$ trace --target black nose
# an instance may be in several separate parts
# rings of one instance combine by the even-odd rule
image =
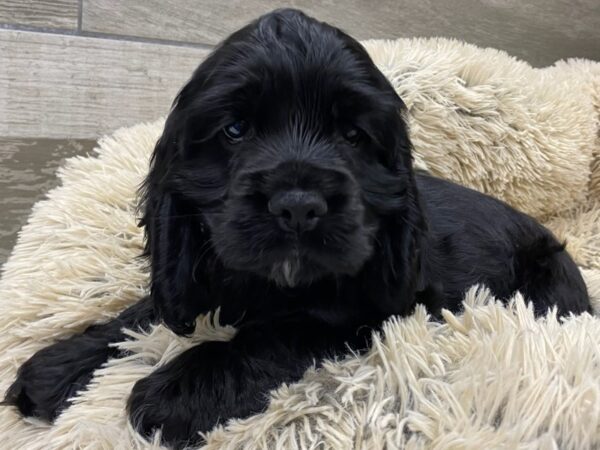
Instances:
[[[300,232],[314,229],[320,218],[326,214],[328,210],[326,200],[318,193],[311,191],[293,190],[276,193],[271,199],[268,204],[269,210],[277,219],[280,226],[284,229],[290,231],[296,231]]]

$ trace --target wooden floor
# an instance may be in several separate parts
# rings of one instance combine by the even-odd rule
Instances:
[[[77,155],[83,155],[91,152],[95,144],[95,140],[48,139],[0,138],[0,267],[5,261],[14,245],[18,232],[25,223],[34,203],[43,198],[46,192],[57,185],[58,181],[55,175],[56,170],[65,159]]]
[[[56,148],[69,148],[75,152],[88,150],[91,140],[120,127],[154,119],[167,113],[173,97],[197,65],[222,38],[257,16],[278,7],[293,6],[343,29],[359,39],[422,36],[444,36],[458,38],[478,45],[496,47],[538,66],[548,65],[561,58],[582,57],[600,60],[600,0],[348,0],[342,1],[292,0],[287,2],[276,0],[0,0],[0,161],[0,172],[5,184],[0,187],[0,208],[4,207],[0,222],[0,262],[17,225],[27,214],[29,204],[51,184],[52,170],[60,161]],[[11,191],[11,187],[24,185],[26,176],[1,157],[10,153],[13,161],[26,160],[40,177],[28,189]],[[18,202],[23,201],[17,209],[7,209],[10,202]]]

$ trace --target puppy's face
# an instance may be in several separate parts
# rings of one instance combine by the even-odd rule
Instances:
[[[166,126],[179,130],[173,137],[166,133],[162,139],[177,139],[178,155],[173,157],[166,184],[200,214],[210,234],[210,246],[226,268],[255,273],[287,287],[303,285],[324,277],[355,274],[372,255],[378,231],[386,217],[403,206],[407,175],[410,168],[409,144],[401,114],[402,102],[359,44],[339,30],[311,19],[296,11],[286,10],[267,15],[231,36],[201,65],[188,85],[182,90]]]

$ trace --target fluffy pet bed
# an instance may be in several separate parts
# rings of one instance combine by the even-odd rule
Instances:
[[[410,318],[389,320],[368,354],[328,363],[320,370],[309,370],[301,382],[277,390],[266,413],[231,423],[208,434],[207,448],[279,448],[538,449],[600,448],[600,317],[587,315],[558,321],[553,313],[537,321],[519,294],[505,308],[483,288],[474,288],[465,294],[465,313],[458,315],[446,314],[444,323],[433,323],[421,308]],[[541,219],[563,239],[582,268],[596,311],[600,311],[600,148],[598,140],[600,97],[600,63],[580,60],[563,61],[544,69],[535,69],[501,52],[442,39],[420,40],[370,41],[365,44],[382,71],[389,77],[408,106],[417,163],[438,175],[492,194]],[[124,129],[100,141],[94,156],[70,159],[59,174],[63,184],[35,206],[0,280],[0,391],[8,387],[18,366],[41,347],[111,317],[146,293],[148,275],[144,261],[138,258],[142,247],[142,231],[135,225],[135,191],[147,170],[148,158],[164,122],[160,121]],[[179,338],[160,325],[147,334],[131,331],[131,340],[121,344],[130,353],[98,370],[91,385],[53,425],[23,421],[12,408],[0,407],[0,447],[8,449],[44,449],[75,448],[96,449],[161,447],[144,441],[129,428],[124,407],[133,383],[196,342],[229,338],[235,330],[215,327],[209,317],[201,317],[193,338]]]

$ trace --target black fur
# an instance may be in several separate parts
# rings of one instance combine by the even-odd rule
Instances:
[[[37,352],[19,368],[17,379],[10,387],[5,396],[4,404],[16,405],[23,415],[36,417],[52,422],[61,410],[70,405],[70,400],[78,390],[84,389],[92,377],[94,371],[110,358],[119,356],[119,349],[108,344],[125,340],[125,335],[120,331],[124,328],[146,328],[150,323],[155,321],[154,309],[150,297],[146,297],[124,311],[116,318],[105,324],[89,326],[83,333],[58,342]]]
[[[560,314],[591,311],[585,285],[575,264],[550,232],[529,217],[492,198],[457,185],[413,172],[404,104],[358,42],[337,29],[292,10],[278,10],[259,19],[229,37],[203,62],[177,97],[157,146],[144,188],[143,217],[152,272],[151,296],[158,317],[178,334],[192,333],[196,316],[221,306],[223,323],[235,323],[239,330],[232,342],[211,342],[192,348],[135,385],[128,406],[133,424],[145,435],[162,426],[165,441],[179,447],[199,442],[198,431],[208,431],[216,424],[264,410],[268,392],[282,383],[298,380],[313,361],[368,347],[370,333],[391,315],[409,315],[420,301],[436,316],[442,307],[458,310],[465,290],[476,283],[487,284],[498,297],[507,298],[518,289],[533,302],[539,315],[556,305]],[[69,396],[86,384],[95,368],[116,352],[106,344],[122,339],[121,326],[142,326],[154,319],[146,299],[115,320],[40,351],[23,365],[5,400],[25,414],[52,420],[68,403]],[[287,218],[272,213],[270,200],[281,192],[300,191],[315,193],[327,204],[327,213],[311,221],[315,228],[300,234],[280,226]]]

